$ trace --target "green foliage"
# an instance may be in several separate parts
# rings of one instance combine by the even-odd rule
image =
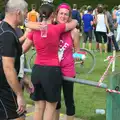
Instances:
[[[62,3],[66,3],[71,4],[70,0],[54,0],[55,7],[56,6],[57,6]]]
[[[71,5],[72,7],[72,4],[77,4],[78,5],[78,9],[79,8],[84,5],[92,5],[94,7],[98,4],[100,3],[109,5],[110,10],[114,5],[119,5],[119,0],[54,0],[55,7],[56,6],[57,6],[61,3],[65,2]],[[38,9],[42,1],[43,0],[25,0],[28,2],[29,6],[29,11],[31,8],[31,4],[36,4],[37,8]],[[0,0],[0,10],[1,12],[4,8],[4,2],[7,0]]]
[[[0,12],[3,11],[4,7],[4,0],[0,0]]]
[[[96,88],[98,87],[93,87],[86,85],[79,84],[75,84],[74,89],[74,96],[75,100],[76,112],[75,116],[81,118],[83,120],[106,120],[105,115],[100,115],[95,113],[95,110],[98,109],[105,109],[106,111],[106,91],[104,89]],[[77,78],[82,79],[84,79],[98,82],[101,76],[102,76],[108,65],[108,62],[104,62],[104,59],[108,58],[106,57],[112,55],[112,53],[104,54],[106,53],[101,54],[98,52],[94,52],[96,59],[96,65],[94,71],[90,74],[81,74],[77,75]],[[65,109],[64,98],[62,94],[62,104],[61,113],[66,113],[66,107]],[[120,68],[119,59],[120,58],[116,59],[116,71],[120,71]],[[28,95],[26,95],[27,102],[31,104],[32,103],[33,105],[33,103],[28,97]],[[103,82],[107,84],[109,83],[108,78],[107,76]],[[27,57],[31,55],[33,51],[29,51],[27,54]],[[111,66],[108,72],[108,75],[111,74]],[[93,42],[93,49],[95,49],[95,42]],[[82,47],[82,40],[81,38],[81,44],[80,44]],[[117,53],[119,56],[120,52]],[[88,65],[89,67],[89,63],[87,63]]]
[[[94,8],[97,4],[101,4],[100,3],[109,5],[109,8],[111,8],[115,5],[119,5],[119,0],[54,0],[55,7],[56,6],[57,6],[61,3],[65,2],[70,4],[72,7],[72,3],[73,5],[74,3],[78,5],[78,8],[84,5],[92,5]],[[41,0],[25,0],[30,4],[28,5],[35,4],[37,5],[38,8],[41,2]]]

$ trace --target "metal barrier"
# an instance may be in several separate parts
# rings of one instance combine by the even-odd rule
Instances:
[[[101,88],[106,89],[107,93],[106,100],[106,120],[120,120],[120,77],[120,73],[112,73],[112,74],[109,79],[109,83],[108,87],[107,84],[101,83],[102,84],[98,87],[98,82],[91,81],[87,80],[81,79],[76,78],[64,77],[64,80],[71,81],[76,83],[83,84],[96,87],[98,88],[100,87]],[[25,72],[31,73],[32,71],[29,69],[25,69]],[[112,92],[109,92],[107,88],[110,88],[108,89]],[[116,93],[114,92],[111,91],[116,91]],[[118,91],[119,93],[117,93]]]
[[[91,81],[87,80],[74,78],[68,77],[64,77],[64,80],[73,82],[87,85],[91,86],[98,87],[98,84],[98,82]],[[107,87],[107,85],[103,83],[101,83],[101,85],[99,87],[102,88],[106,89]],[[24,69],[25,72],[30,73],[33,71],[30,69]]]

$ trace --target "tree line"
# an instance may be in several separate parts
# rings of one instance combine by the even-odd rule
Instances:
[[[55,7],[56,6],[57,6],[61,3],[65,2],[70,4],[72,7],[72,3],[73,5],[74,3],[78,5],[78,9],[79,8],[84,5],[92,5],[94,7],[98,4],[103,3],[101,4],[106,4],[110,7],[108,8],[111,9],[116,5],[119,5],[120,4],[119,0],[54,0]],[[43,0],[25,0],[27,1],[29,5],[29,10],[31,8],[31,4],[36,4],[36,5],[38,9],[40,5],[42,1]],[[0,10],[1,12],[4,8],[4,6],[7,0],[0,0]]]

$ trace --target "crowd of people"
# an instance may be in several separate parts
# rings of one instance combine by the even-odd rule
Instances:
[[[80,58],[73,58],[73,53],[78,53],[80,49],[80,40],[83,33],[83,42],[82,47],[86,49],[86,43],[89,39],[89,50],[92,50],[92,46],[93,36],[94,35],[96,39],[96,49],[103,53],[102,44],[102,36],[104,43],[104,49],[105,53],[112,51],[112,46],[114,46],[117,52],[119,49],[118,42],[120,39],[120,6],[116,6],[112,11],[112,15],[108,10],[108,6],[100,4],[94,9],[90,6],[83,6],[79,12],[75,3],[72,9],[69,4],[65,3],[61,3],[55,10],[53,4],[48,2],[44,3],[40,6],[39,12],[36,11],[36,6],[32,4],[32,10],[28,12],[28,3],[24,0],[8,0],[5,7],[5,16],[1,17],[0,30],[0,120],[8,120],[12,119],[21,120],[25,120],[26,106],[25,99],[23,95],[22,82],[24,87],[27,89],[30,94],[30,99],[34,100],[35,107],[33,120],[59,120],[60,115],[61,101],[61,88],[63,88],[63,93],[65,102],[66,110],[67,120],[74,120],[75,111],[74,94],[74,82],[64,81],[63,76],[75,78],[76,74],[74,61]],[[24,64],[25,54],[32,46],[36,51],[36,55],[34,65],[32,69],[31,80],[24,72]],[[117,35],[114,34],[115,30],[117,30]]]
[[[119,40],[120,42],[119,33],[120,33],[119,28],[119,22],[120,18],[119,13],[119,8],[120,6],[115,6],[110,12],[108,9],[108,5],[105,5],[99,4],[95,7],[97,8],[92,8],[94,7],[90,6],[85,5],[80,8],[81,9],[76,11],[79,11],[81,20],[83,22],[79,22],[83,24],[81,24],[83,36],[83,46],[81,47],[85,48],[87,40],[89,40],[88,50],[92,50],[92,41],[96,40],[96,50],[99,50],[101,54],[103,51],[102,43],[104,43],[104,49],[105,53],[110,52],[112,52],[113,48],[117,51],[119,51]]]

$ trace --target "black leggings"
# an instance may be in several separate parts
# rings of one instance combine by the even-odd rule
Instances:
[[[66,114],[69,116],[73,116],[75,113],[75,109],[74,100],[73,93],[74,83],[72,82],[62,80],[64,81],[62,81],[63,93],[66,107]],[[60,109],[61,107],[61,102],[58,102],[57,107],[56,109]]]
[[[94,30],[94,33],[97,44],[99,41],[98,36],[96,30]]]
[[[105,44],[106,42],[107,44],[107,37],[106,32],[96,32],[97,34],[97,38],[98,36],[99,43],[102,43],[102,36]]]

